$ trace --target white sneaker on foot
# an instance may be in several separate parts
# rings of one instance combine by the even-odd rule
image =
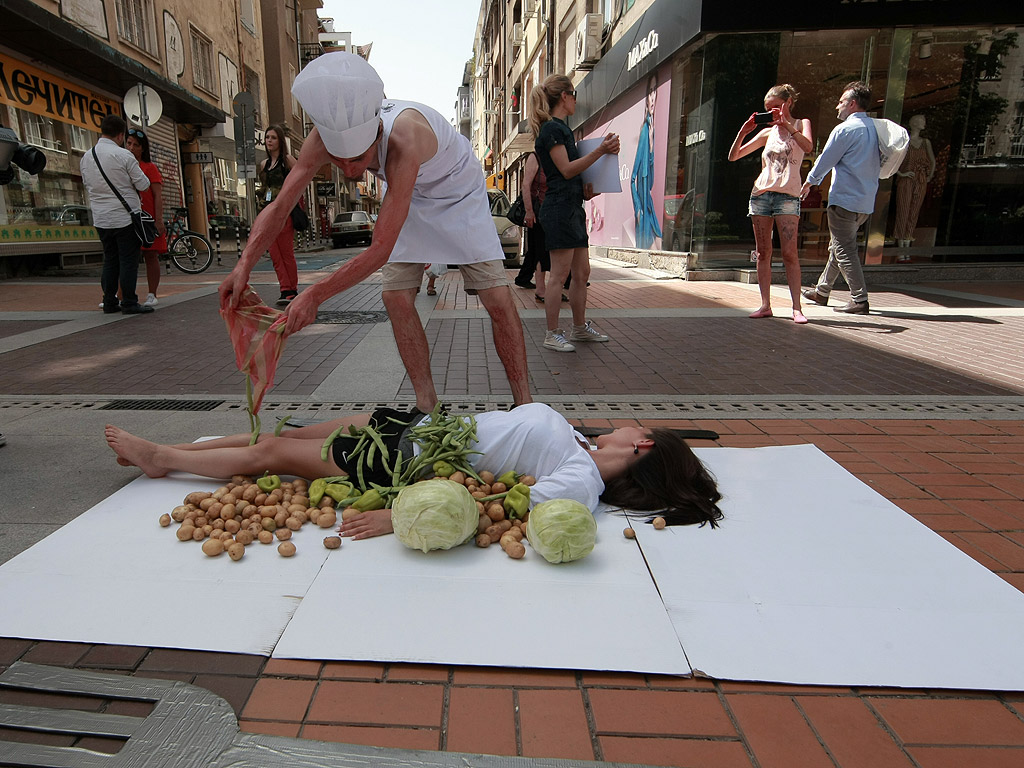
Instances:
[[[155,306],[158,304],[158,300],[154,293],[148,293],[145,301],[144,302],[144,306]]]
[[[569,337],[570,341],[601,342],[606,342],[610,340],[610,337],[601,333],[594,328],[589,320],[582,326],[574,326]]]
[[[557,329],[553,331],[547,330],[543,346],[546,348],[562,352],[571,352],[575,351],[575,346],[571,343],[567,341],[561,329]]]

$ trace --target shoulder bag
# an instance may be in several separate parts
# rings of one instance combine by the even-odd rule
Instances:
[[[302,197],[295,206],[290,213],[290,217],[292,222],[293,228],[298,231],[308,229],[310,225],[310,220],[307,213],[302,206]],[[290,170],[282,156],[283,174],[286,178]]]
[[[99,170],[105,181],[129,214],[131,218],[132,227],[142,246],[148,247],[152,245],[156,239],[158,234],[155,219],[148,213],[141,210],[132,210],[121,194],[111,182],[102,167],[95,147],[92,147],[92,154]]]
[[[521,226],[525,226],[525,218],[526,212],[522,193],[520,194],[512,204],[506,216],[512,223]]]
[[[892,176],[899,168],[909,147],[909,134],[903,126],[887,119],[872,118],[877,134],[880,158],[880,166],[879,179],[886,179]]]

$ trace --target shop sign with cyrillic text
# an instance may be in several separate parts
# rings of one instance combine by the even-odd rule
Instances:
[[[25,64],[0,53],[0,103],[97,132],[103,119],[109,113],[122,114],[120,104],[53,75]]]

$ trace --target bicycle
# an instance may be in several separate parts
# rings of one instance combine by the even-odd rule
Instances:
[[[209,268],[213,261],[214,251],[209,239],[197,232],[187,229],[185,225],[185,209],[176,209],[174,216],[167,228],[168,251],[166,255],[169,259],[168,266],[171,262],[181,271],[187,274],[199,274]]]

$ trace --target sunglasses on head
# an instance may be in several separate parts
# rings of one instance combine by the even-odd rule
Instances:
[[[145,134],[140,130],[132,128],[128,130],[128,135],[133,136],[140,138],[145,138]]]

